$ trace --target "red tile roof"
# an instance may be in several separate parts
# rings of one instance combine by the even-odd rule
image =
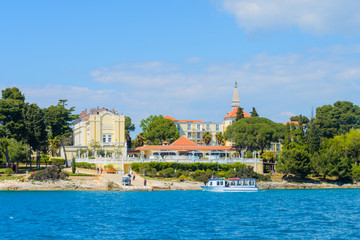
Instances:
[[[167,116],[164,117],[164,119],[168,119],[173,121],[177,121],[178,120],[172,117],[167,115]]]
[[[135,149],[136,151],[147,150],[211,150],[234,150],[237,148],[230,146],[197,146],[199,145],[191,146],[174,146],[152,145],[148,145],[150,146],[145,146],[139,147]]]
[[[224,117],[225,120],[225,118],[236,117],[237,113],[236,115],[238,108],[237,106],[236,108],[235,108]],[[244,117],[251,117],[250,115],[243,110],[243,113]]]
[[[298,121],[289,121],[283,124],[285,125],[289,124],[292,125],[290,124],[299,125]]]
[[[234,150],[237,148],[230,146],[200,146],[189,140],[185,137],[183,136],[177,140],[170,145],[168,146],[158,145],[154,145],[142,146],[135,149],[136,151],[147,150],[210,150],[208,151],[215,150]]]
[[[196,144],[188,139],[184,136],[181,137],[171,144],[169,145],[172,146],[196,146]]]
[[[194,122],[201,123],[204,121],[198,120],[178,120],[172,117],[167,115],[167,116],[164,117],[164,119],[168,119],[173,121],[182,122]]]

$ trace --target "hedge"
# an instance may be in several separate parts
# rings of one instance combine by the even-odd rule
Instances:
[[[159,162],[151,162],[147,163],[132,163],[131,166],[132,170],[136,172],[142,172],[139,170],[149,170],[153,168],[154,168],[158,171],[160,171],[166,169],[171,168],[179,170],[189,171],[193,172],[197,170],[206,170],[208,169],[212,171],[219,171],[217,170],[226,171],[236,168],[242,168],[247,165],[240,163],[229,164],[207,163],[187,163],[165,162],[166,163]]]
[[[82,162],[78,162],[77,164],[76,162],[76,167],[88,169],[91,169],[96,170],[96,165],[93,163]]]

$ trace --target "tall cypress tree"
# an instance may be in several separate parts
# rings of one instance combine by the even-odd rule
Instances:
[[[236,114],[236,118],[235,121],[237,121],[243,118],[244,118],[243,109],[244,108],[238,107]]]
[[[259,117],[259,115],[255,109],[255,107],[253,107],[252,110],[253,111],[249,113],[251,113],[251,117]]]

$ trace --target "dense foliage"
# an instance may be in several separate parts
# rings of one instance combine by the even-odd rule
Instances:
[[[242,118],[235,122],[226,129],[225,135],[225,139],[232,141],[239,150],[258,150],[262,151],[266,148],[268,148],[271,142],[275,142],[283,138],[285,129],[285,125],[276,123],[268,119],[259,117],[252,117],[248,118]]]
[[[170,178],[174,177],[179,178],[183,175],[192,179],[196,181],[206,181],[212,177],[221,177],[230,178],[234,177],[245,178],[252,178],[269,181],[270,177],[269,175],[265,176],[266,175],[258,174],[253,171],[253,167],[240,163],[228,164],[206,163],[192,163],[188,164],[178,163],[167,163],[151,162],[149,163],[132,163],[131,167],[133,171],[137,172],[141,174],[145,173],[146,176],[153,177],[157,176],[157,175]]]
[[[30,157],[32,153],[36,153],[36,165],[40,169],[41,157],[41,153],[47,154],[49,150],[55,155],[59,146],[64,145],[64,141],[73,133],[70,127],[71,123],[77,116],[72,114],[74,108],[65,108],[65,104],[67,100],[60,100],[57,105],[42,109],[36,104],[30,104],[25,101],[25,97],[17,87],[2,90],[2,97],[0,100],[0,153],[5,160],[8,167],[11,163],[30,162],[30,168],[32,164]]]
[[[309,120],[309,119],[301,115],[292,117],[291,120],[298,121],[298,124],[291,124],[287,125],[285,137],[283,141],[283,145],[280,160],[277,166],[277,170],[285,174],[285,177],[290,174],[304,179],[307,175],[312,174],[316,176],[321,176],[324,180],[327,177],[334,177],[341,181],[359,180],[359,169],[358,164],[360,156],[360,130],[358,130],[360,126],[360,108],[350,102],[343,102],[337,101],[333,106],[327,105],[317,108],[316,117]]]
[[[36,172],[29,177],[30,180],[43,181],[51,181],[64,180],[70,175],[62,170],[63,168],[62,164],[55,161],[56,162],[53,162],[51,166],[48,167],[43,170],[40,170]]]
[[[76,165],[76,167],[80,168],[91,169],[95,170],[96,169],[96,165],[93,163],[81,162],[77,162]]]

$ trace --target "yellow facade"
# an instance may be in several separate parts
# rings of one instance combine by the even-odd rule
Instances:
[[[174,122],[177,126],[180,136],[184,136],[190,140],[196,143],[197,143],[202,140],[203,135],[205,132],[209,132],[212,136],[212,139],[210,145],[217,145],[215,135],[220,132],[223,133],[224,131],[224,125],[223,123],[201,122],[184,122],[174,121]]]
[[[78,119],[73,122],[73,140],[74,146],[69,147],[69,151],[71,149],[90,148],[96,145],[101,147],[101,149],[112,151],[116,150],[119,151],[124,148],[125,144],[125,116],[117,114],[114,110],[111,111],[105,108],[98,109],[93,109],[88,112],[86,110],[82,113]]]

